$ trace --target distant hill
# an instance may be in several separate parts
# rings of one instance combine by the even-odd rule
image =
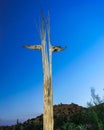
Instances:
[[[102,122],[104,125],[104,103],[92,107],[86,108],[73,103],[69,104],[64,104],[54,105],[54,130],[81,130],[80,127],[83,127],[83,130],[98,130],[98,123],[100,123],[96,121],[98,121]],[[43,115],[40,115],[35,118],[31,119],[28,120],[23,123],[16,122],[18,123],[16,125],[0,127],[0,130],[43,130]]]
[[[59,117],[67,117],[68,115],[68,117],[73,114],[76,113],[86,110],[87,108],[80,106],[76,104],[72,103],[73,104],[64,104],[54,105],[53,109],[54,111],[54,118]],[[23,123],[26,124],[31,123],[29,124],[34,123],[39,123],[43,121],[43,114],[39,116],[38,116],[35,118],[28,120],[25,122]]]
[[[58,105],[54,105],[53,109],[54,111],[54,117],[55,119],[60,118],[67,118],[71,115],[75,113],[77,113],[85,110],[88,108],[85,108],[76,104],[72,103],[73,104],[62,104],[62,103]],[[27,127],[35,125],[36,126],[41,125],[42,127],[43,121],[43,115],[39,115],[41,116],[37,116],[36,118],[30,119],[24,122],[25,123],[20,123],[17,125],[22,127],[22,129],[25,127]],[[10,130],[14,129],[15,130],[15,125],[11,126],[0,127],[1,128],[3,128],[3,130],[9,130],[10,128]],[[30,130],[30,129],[31,128],[27,129]]]

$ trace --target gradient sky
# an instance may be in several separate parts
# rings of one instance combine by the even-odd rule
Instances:
[[[59,53],[53,53],[53,80],[54,104],[69,104],[73,102],[82,106],[86,106],[87,101],[90,101],[91,97],[90,88],[94,87],[97,93],[102,97],[104,92],[103,90],[104,86],[104,4],[103,0],[26,0],[8,0],[0,0],[0,124],[7,124],[14,123],[16,119],[23,120],[34,117],[44,112],[43,111],[43,79],[42,66],[41,53],[38,51],[31,51],[27,49],[21,48],[25,44],[35,44],[40,43],[40,38],[38,34],[38,30],[35,26],[39,27],[40,19],[40,13],[41,7],[43,10],[46,17],[50,10],[51,30],[51,43],[54,45],[67,46],[66,50]]]

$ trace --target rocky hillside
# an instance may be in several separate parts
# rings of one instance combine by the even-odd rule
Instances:
[[[76,104],[72,103],[73,104],[64,104],[54,105],[54,113],[55,125],[58,121],[59,122],[61,123],[60,119],[63,120],[67,120],[67,118],[68,118],[73,114],[78,113],[82,111],[84,111],[88,108],[85,108]],[[22,130],[20,129],[24,130],[25,127],[25,130],[32,130],[33,127],[38,129],[38,130],[41,129],[42,129],[43,121],[43,115],[41,115],[37,117],[26,121],[22,124],[20,123],[15,126],[1,127],[1,130],[20,130],[18,129]],[[37,128],[39,127],[41,126],[41,128]]]
[[[104,103],[94,106],[87,108],[85,108],[76,104],[72,103],[73,104],[64,104],[54,105],[54,130],[83,130],[97,130],[99,129],[104,130]],[[0,127],[0,130],[43,130],[43,115],[41,115],[37,117],[26,121],[23,123],[21,123],[17,122],[17,124],[13,126],[10,126]]]
[[[73,114],[76,113],[86,110],[88,108],[85,108],[76,104],[72,103],[73,104],[64,104],[54,105],[54,109],[53,107],[54,112],[54,116],[55,118],[58,117],[67,117],[68,115],[68,117]],[[41,115],[37,117],[30,120],[26,120],[28,121],[24,122],[25,124],[30,123],[30,124],[33,123],[38,123],[42,122],[43,118],[43,115]]]
[[[65,104],[55,105],[54,108],[54,116],[58,116],[56,117],[61,116],[70,116],[72,114],[77,113],[81,111],[85,110],[87,109],[83,107],[73,103],[71,104],[67,105],[69,104]]]

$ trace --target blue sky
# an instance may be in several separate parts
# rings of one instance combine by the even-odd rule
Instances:
[[[91,100],[90,91],[91,87],[94,87],[97,93],[101,96],[103,96],[104,81],[103,76],[104,78],[104,4],[103,0],[63,0],[49,0],[28,0],[26,3],[25,0],[14,0],[16,1],[10,0],[0,0],[0,33],[1,37],[0,38],[0,120],[0,124],[7,124],[11,122],[13,123],[16,119],[23,120],[37,116],[43,112],[43,77],[42,68],[41,53],[37,51],[30,51],[21,47],[25,44],[35,44],[40,43],[40,39],[36,25],[36,23],[39,28],[40,18],[40,9],[42,8],[46,17],[48,13],[48,9],[50,11],[51,27],[51,43],[54,45],[67,46],[66,50],[59,53],[53,53],[53,92],[54,104],[58,104],[62,103],[65,104],[69,104],[73,102],[80,105],[86,106],[87,101]]]

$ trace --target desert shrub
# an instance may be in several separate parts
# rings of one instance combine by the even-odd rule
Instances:
[[[64,118],[60,116],[59,117],[55,117],[54,124],[54,128],[55,130],[60,129],[60,128],[62,125],[64,121]]]
[[[94,128],[95,126],[96,128],[96,130],[104,130],[104,103],[103,105],[104,100],[100,98],[98,94],[95,94],[95,89],[93,88],[91,88],[91,94],[92,100],[91,101],[87,103],[89,109],[88,114],[89,119],[91,122]]]
[[[65,123],[64,123],[62,127],[61,126],[62,130],[87,130],[85,125],[79,124],[81,125],[77,125],[73,123],[67,122]]]
[[[79,112],[74,114],[70,116],[69,121],[70,122],[72,122],[77,125],[84,124],[87,122],[87,117],[86,112],[82,111],[84,112]]]

